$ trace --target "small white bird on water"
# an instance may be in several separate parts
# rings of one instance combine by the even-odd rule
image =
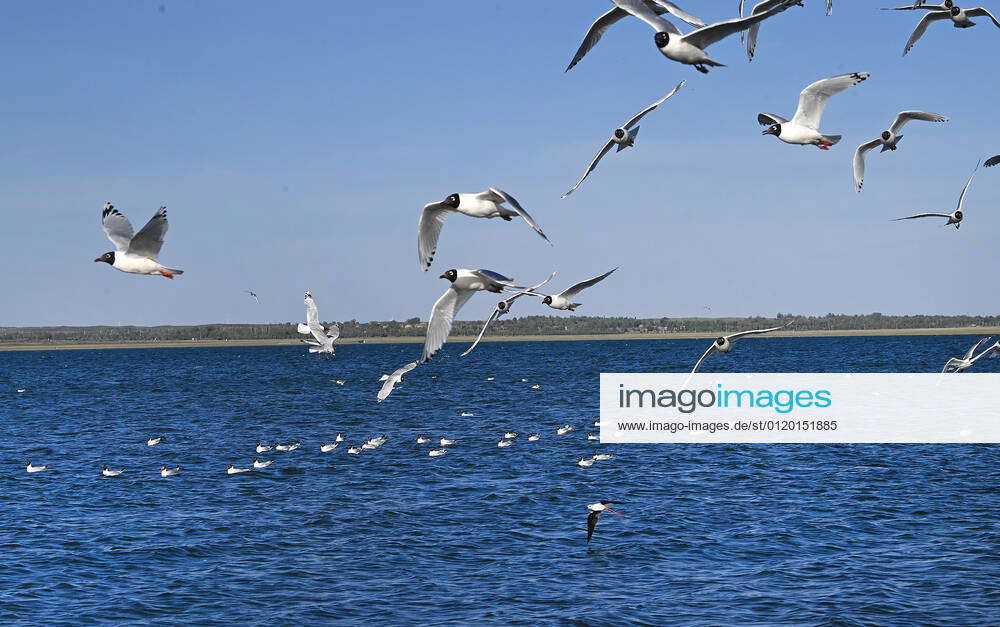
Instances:
[[[595,462],[594,458],[589,458],[577,457],[577,465],[581,467],[591,467]]]
[[[697,370],[705,359],[715,352],[726,354],[732,350],[733,345],[737,340],[748,336],[764,334],[784,329],[796,321],[793,320],[783,325],[765,329],[751,330],[735,333],[717,338],[698,360],[691,372],[693,375]]]
[[[565,71],[571,70],[599,41],[605,32],[613,25],[622,19],[631,15],[635,16],[634,12],[627,9],[635,4],[630,0],[611,0],[616,6],[612,9],[595,20],[590,27],[572,60]],[[658,16],[668,13],[682,20],[695,27],[702,27],[706,24],[695,16],[681,9],[673,3],[667,0],[642,0],[646,8]]]
[[[497,442],[497,446],[501,448],[505,447],[509,447],[513,445],[514,442],[512,440],[508,440],[503,438],[499,438]]]
[[[617,267],[605,273],[578,283],[555,295],[548,295],[533,293],[533,295],[542,296],[542,303],[554,309],[561,310],[575,311],[582,303],[572,302],[579,292],[596,284],[604,279],[617,270]]]
[[[439,446],[443,447],[456,444],[457,440],[455,439],[448,439],[443,436],[439,440]]]
[[[593,433],[589,433],[587,437],[588,442],[589,441],[599,441],[600,437],[597,435]]]
[[[423,444],[430,443],[431,439],[425,436],[421,435],[416,438],[416,443],[419,444]]]
[[[102,224],[107,236],[115,246],[115,251],[106,253],[93,261],[107,263],[121,272],[148,275],[160,275],[170,279],[183,273],[183,270],[163,266],[157,261],[168,227],[166,207],[161,207],[144,227],[137,234],[133,234],[133,228],[128,219],[108,202],[102,212]]]
[[[156,446],[160,444],[164,441],[164,437],[157,437],[153,438],[149,438],[146,442],[147,446]]]
[[[682,80],[674,89],[658,100],[635,115],[620,127],[614,130],[610,138],[598,152],[579,179],[570,190],[563,194],[562,198],[567,197],[575,191],[596,167],[599,162],[610,150],[613,146],[617,145],[617,152],[633,146],[640,127],[636,125],[643,117],[671,97],[686,83]]]
[[[557,435],[562,435],[574,430],[575,427],[568,424],[565,425],[556,429]]]
[[[29,461],[26,465],[26,471],[29,473],[35,473],[45,471],[50,467],[47,465],[35,466]]]
[[[609,460],[613,458],[613,454],[603,453],[593,454],[592,458],[596,461],[604,461]]]
[[[230,463],[226,468],[227,474],[231,475],[235,474],[239,474],[243,473],[252,472],[252,468],[246,468],[236,467]]]
[[[439,448],[437,449],[432,449],[428,451],[429,456],[441,456],[447,453],[447,448]]]
[[[758,122],[762,125],[771,125],[762,134],[775,136],[785,143],[800,145],[814,145],[823,150],[827,150],[841,140],[842,135],[827,135],[818,130],[824,110],[831,97],[865,80],[871,75],[867,72],[855,72],[822,79],[809,85],[800,92],[798,107],[792,119],[788,120],[774,114],[766,113],[758,113]]]
[[[180,466],[176,466],[172,468],[165,466],[160,466],[160,476],[164,478],[176,475],[180,472],[181,468]]]
[[[331,443],[326,443],[320,442],[320,450],[322,453],[331,452],[339,446],[339,443],[335,442]]]
[[[904,47],[903,56],[907,54],[915,44],[924,34],[932,22],[950,19],[955,28],[965,29],[977,25],[971,21],[970,17],[987,17],[1000,29],[1000,22],[987,9],[980,7],[968,9],[963,9],[953,4],[948,11],[930,11],[921,19]]]
[[[324,355],[329,356],[335,354],[333,344],[340,334],[339,326],[334,323],[325,328],[319,320],[318,310],[312,295],[307,291],[304,295],[307,321],[305,324],[299,323],[296,330],[301,334],[310,335],[314,338],[310,340],[304,339],[300,341],[310,345],[309,353],[316,353],[320,356]]]
[[[266,468],[272,465],[273,460],[261,461],[255,458],[252,461],[252,465],[253,469],[259,469]]]
[[[491,186],[486,192],[472,193],[453,193],[442,201],[427,204],[423,209],[418,229],[418,255],[420,268],[425,271],[429,268],[435,255],[439,236],[445,220],[451,215],[457,212],[473,218],[490,218],[499,217],[506,221],[519,216],[544,239],[551,244],[547,237],[531,216],[522,208],[518,201],[502,190]]]
[[[903,137],[899,132],[906,123],[911,120],[917,120],[933,122],[945,122],[949,119],[941,114],[912,110],[908,110],[899,113],[888,130],[883,131],[879,137],[858,146],[855,153],[853,163],[854,182],[857,191],[861,192],[863,186],[865,169],[865,153],[876,147],[881,146],[880,153],[888,150],[895,151],[898,143]]]
[[[347,450],[348,453],[354,455],[360,454],[362,451],[362,447],[360,446],[350,446]]]
[[[528,441],[538,441],[540,438],[540,434],[536,433],[532,433],[534,434],[529,434],[527,438]]]
[[[273,450],[275,447],[275,445],[265,445],[260,442],[258,442],[255,448],[255,452],[259,454]]]
[[[508,439],[513,439],[518,437],[518,432],[510,431],[508,431],[503,434],[503,438]]]
[[[957,231],[960,227],[961,223],[964,218],[964,200],[967,192],[979,167],[979,162],[973,172],[961,193],[958,202],[956,210],[949,214],[943,213],[922,213],[895,219],[893,221],[907,220],[928,217],[940,217],[947,218],[947,222],[943,226],[954,224]]]
[[[601,514],[606,511],[622,517],[626,516],[614,510],[609,505],[618,504],[622,503],[603,500],[596,503],[587,505],[587,508],[592,512],[588,515],[587,524],[587,541],[590,541],[595,529]]]
[[[123,474],[124,470],[113,470],[108,467],[110,466],[105,466],[102,470],[102,476],[107,477],[117,477]]]
[[[951,372],[955,373],[962,372],[969,369],[982,357],[995,355],[1000,349],[1000,342],[996,342],[977,355],[973,356],[976,350],[983,344],[991,339],[990,337],[982,338],[968,350],[962,358],[950,358],[944,365],[941,373]]]

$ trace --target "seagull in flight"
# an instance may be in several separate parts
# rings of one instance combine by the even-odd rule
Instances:
[[[636,2],[632,0],[612,0],[615,7],[595,20],[589,29],[572,60],[565,71],[570,71],[599,41],[605,32],[618,21],[630,15],[638,17],[635,12]],[[666,0],[642,0],[641,4],[656,16],[670,14],[697,28],[704,27],[705,23],[695,16],[682,10],[673,3]]]
[[[947,222],[943,226],[954,224],[956,229],[959,229],[964,216],[964,199],[979,166],[978,162],[976,168],[962,191],[959,198],[956,210],[950,214],[942,213],[922,213],[895,219],[894,221],[905,220],[928,217],[940,217],[947,218]]]
[[[115,246],[115,251],[109,252],[95,259],[94,262],[105,262],[121,272],[149,275],[160,275],[170,279],[183,273],[183,270],[165,267],[157,261],[168,226],[166,207],[161,206],[150,220],[137,234],[133,234],[133,228],[129,220],[108,201],[102,211],[102,225],[107,236]]]
[[[980,7],[968,9],[963,9],[953,4],[949,10],[934,10],[929,12],[921,19],[904,47],[903,56],[907,54],[915,44],[924,34],[931,23],[939,20],[951,19],[953,27],[965,29],[977,25],[969,18],[976,17],[987,17],[1000,29],[1000,23],[987,9]]]
[[[254,292],[250,290],[245,290],[245,293],[252,297],[256,300],[257,304],[260,304],[259,298],[257,294]]]
[[[403,381],[403,375],[417,367],[418,362],[414,361],[406,364],[399,368],[390,375],[383,375],[381,380],[384,382],[377,395],[377,401],[381,402],[387,398],[398,384]]]
[[[335,354],[333,343],[339,337],[340,331],[338,325],[332,324],[325,328],[319,321],[318,311],[312,295],[307,291],[304,295],[306,310],[307,324],[298,323],[297,330],[300,334],[312,334],[313,340],[302,339],[304,343],[311,345],[308,353],[316,353],[320,356],[324,355],[329,356]]]
[[[745,36],[748,61],[752,61],[754,56],[757,38],[759,32],[760,24],[759,22],[750,26],[741,36]],[[751,10],[751,15],[755,15],[769,10],[781,4],[783,0],[765,0],[756,4]],[[832,0],[826,0],[826,13],[828,16],[832,14]],[[739,7],[739,15],[743,18],[744,12],[745,0],[740,0]]]
[[[491,187],[486,192],[472,193],[452,193],[442,201],[430,203],[424,206],[418,228],[418,255],[420,268],[425,271],[430,267],[436,252],[438,240],[445,220],[454,213],[460,213],[473,218],[492,218],[499,217],[506,221],[510,221],[519,215],[538,235],[551,244],[547,237],[535,221],[512,196],[497,188]]]
[[[542,297],[542,303],[554,309],[561,310],[575,311],[576,307],[581,306],[581,303],[572,302],[579,292],[596,284],[604,279],[618,269],[617,267],[605,273],[578,283],[555,295],[533,294]]]
[[[912,110],[908,110],[899,113],[888,130],[883,131],[878,137],[857,147],[854,157],[853,164],[855,188],[860,193],[863,186],[865,167],[865,154],[870,150],[881,145],[880,153],[888,150],[895,151],[898,143],[904,136],[899,132],[905,124],[911,120],[934,122],[945,122],[949,119],[941,114]]]
[[[595,156],[581,177],[570,190],[563,194],[562,198],[567,197],[575,191],[596,167],[598,163],[610,150],[613,146],[617,145],[616,153],[628,147],[633,146],[640,127],[636,125],[643,117],[671,97],[686,83],[682,80],[673,90],[629,119],[625,124],[613,131],[612,136]]]
[[[644,20],[655,30],[654,44],[665,57],[683,64],[694,66],[700,72],[708,74],[707,66],[724,67],[724,65],[711,59],[703,49],[735,33],[744,31],[766,19],[797,5],[802,6],[802,0],[780,0],[770,8],[749,16],[715,23],[701,28],[684,35],[669,22],[657,16],[640,3],[629,0],[628,4],[635,4],[629,10],[637,17]],[[625,4],[624,0],[617,0],[621,4]]]
[[[784,329],[796,321],[793,320],[783,325],[765,329],[751,330],[735,333],[729,335],[718,337],[699,359],[690,373],[692,374],[696,373],[704,360],[714,352],[723,353],[730,353],[736,340],[749,336],[764,334]]]
[[[994,354],[1000,351],[1000,342],[996,342],[977,355],[973,356],[976,350],[983,344],[989,341],[991,337],[984,337],[971,347],[968,350],[962,358],[950,358],[945,364],[941,372],[943,373],[952,372],[963,372],[973,366],[976,361],[985,356]]]
[[[822,79],[811,84],[800,92],[798,107],[792,119],[788,120],[774,114],[766,113],[758,113],[758,122],[762,125],[771,125],[762,134],[775,136],[787,144],[815,145],[824,151],[841,140],[842,135],[827,135],[819,132],[819,125],[827,103],[832,96],[864,81],[871,75],[867,72],[856,72]]]
[[[623,504],[620,502],[603,500],[596,503],[588,504],[587,507],[590,512],[587,518],[587,541],[589,544],[601,514],[605,511],[625,518],[625,515],[612,509],[610,506],[616,504]]]
[[[459,356],[464,357],[473,351],[481,340],[490,324],[504,315],[509,313],[512,303],[524,295],[532,293],[552,280],[556,273],[552,272],[549,277],[542,282],[518,292],[512,296],[500,301],[486,320],[478,336],[471,346]]]

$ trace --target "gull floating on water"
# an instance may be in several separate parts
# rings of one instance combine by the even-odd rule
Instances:
[[[273,460],[264,461],[260,461],[256,459],[252,459],[252,465],[253,469],[259,469],[266,468],[272,465]]]
[[[898,143],[903,137],[899,132],[906,123],[911,120],[917,120],[933,122],[945,122],[949,119],[941,114],[910,110],[899,113],[888,130],[883,131],[879,137],[858,146],[855,153],[853,163],[854,181],[857,192],[861,192],[863,186],[865,169],[865,154],[870,150],[881,145],[880,153],[888,150],[895,151]]]
[[[588,442],[589,441],[599,441],[599,436],[593,433],[589,433],[587,437]]]
[[[350,447],[347,449],[347,453],[356,455],[361,453],[362,451],[362,447],[360,446],[348,446]]]
[[[417,444],[421,444],[430,443],[431,439],[425,436],[421,435],[416,438],[416,442]]]
[[[117,477],[123,474],[124,470],[111,470],[107,465],[102,470],[102,476],[107,477]]]
[[[592,458],[596,461],[602,461],[609,460],[613,458],[613,454],[603,453],[593,454]]]
[[[164,441],[164,437],[158,437],[154,438],[149,438],[146,442],[147,446],[156,446],[160,444]]]
[[[160,476],[164,478],[176,475],[180,472],[181,468],[180,466],[176,466],[172,468],[165,466],[160,466]]]
[[[528,441],[536,441],[540,439],[540,434],[536,433],[532,433],[534,434],[529,434],[527,438]]]
[[[691,372],[693,375],[697,370],[705,359],[714,352],[723,353],[729,353],[732,349],[733,345],[737,340],[748,336],[768,333],[780,330],[786,328],[796,321],[793,320],[783,325],[765,329],[751,330],[735,333],[717,338],[713,343],[698,360]]]
[[[785,143],[801,145],[814,145],[823,150],[827,150],[841,140],[842,135],[826,135],[818,130],[824,110],[831,97],[866,80],[871,74],[867,72],[855,72],[822,79],[809,85],[800,92],[798,107],[792,119],[788,120],[774,114],[766,113],[758,113],[758,122],[762,125],[771,125],[762,134],[775,136]]]
[[[498,438],[497,446],[502,448],[504,447],[508,447],[513,445],[513,441],[502,438]]]
[[[686,83],[682,80],[673,90],[635,115],[620,127],[614,130],[610,138],[592,160],[580,178],[569,191],[563,194],[562,198],[569,196],[577,189],[596,167],[598,163],[610,150],[613,146],[617,145],[617,152],[634,145],[640,127],[636,125],[643,117],[671,97]]]
[[[338,447],[339,443],[335,442],[331,443],[326,443],[320,442],[320,451],[324,453],[332,451]]]
[[[447,448],[439,448],[437,449],[430,449],[428,453],[430,457],[431,456],[441,456],[447,453]]]
[[[979,167],[978,163],[973,173],[961,193],[958,202],[956,210],[949,214],[943,213],[922,213],[895,219],[894,221],[907,220],[928,217],[940,217],[947,218],[947,222],[943,226],[954,224],[956,229],[960,228],[961,223],[964,218],[964,200],[967,192]]]
[[[522,208],[518,201],[502,190],[491,186],[486,192],[472,193],[453,193],[442,201],[427,204],[423,209],[418,229],[418,253],[420,268],[425,271],[430,267],[436,252],[437,244],[444,221],[451,215],[457,212],[473,218],[490,218],[499,217],[506,221],[519,216],[544,239],[551,244],[547,237],[531,216]]]
[[[45,471],[50,467],[47,465],[35,466],[29,461],[26,465],[26,471],[29,473],[35,473]]]
[[[595,462],[593,458],[589,458],[577,457],[577,465],[581,467],[591,467]]]
[[[105,206],[102,212],[102,225],[107,236],[115,246],[115,251],[106,253],[93,261],[107,263],[121,272],[148,275],[160,275],[170,279],[183,273],[183,270],[163,266],[157,261],[168,227],[166,207],[160,208],[138,234],[133,234],[133,228],[128,219],[109,202]]]
[[[562,435],[567,433],[575,429],[572,425],[567,424],[556,429],[557,435]]]
[[[455,439],[448,439],[443,436],[439,439],[439,443],[441,447],[444,447],[449,445],[453,445],[458,441]]]
[[[275,445],[265,445],[260,442],[258,442],[255,448],[255,452],[259,454],[273,450],[275,447]]]
[[[588,515],[587,522],[587,541],[590,541],[595,529],[601,514],[606,511],[620,516],[625,517],[624,515],[612,509],[610,505],[622,503],[603,500],[596,503],[587,505],[587,508],[592,512]]]
[[[513,439],[518,437],[518,432],[510,431],[508,431],[503,434],[503,438],[508,439]]]
[[[605,32],[613,25],[622,19],[631,15],[635,16],[635,0],[612,0],[615,7],[597,18],[590,27],[572,60],[565,71],[571,70],[599,41]],[[706,24],[695,16],[681,9],[673,3],[666,0],[641,0],[647,9],[657,16],[669,13],[695,27],[702,27]]]
[[[235,474],[239,474],[243,473],[252,472],[252,468],[246,468],[236,467],[230,463],[226,468],[227,474],[231,475]]]

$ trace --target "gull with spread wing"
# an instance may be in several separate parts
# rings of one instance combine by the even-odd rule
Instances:
[[[383,375],[381,380],[384,382],[377,395],[377,401],[381,402],[387,398],[398,384],[403,381],[403,375],[417,367],[418,363],[414,361],[406,364],[395,371],[390,375]]]
[[[418,229],[418,255],[420,268],[426,271],[430,266],[436,252],[438,239],[445,220],[454,213],[459,213],[476,218],[492,218],[499,217],[506,221],[511,221],[513,217],[519,216],[544,239],[551,244],[542,230],[533,219],[512,196],[497,188],[491,187],[486,192],[472,193],[452,193],[442,201],[426,204],[423,209]]]
[[[1000,351],[1000,342],[996,342],[977,355],[973,356],[976,350],[983,344],[991,339],[990,337],[984,337],[971,347],[968,350],[962,358],[950,358],[945,364],[941,372],[963,372],[973,366],[976,361],[985,356],[991,356]]]
[[[115,246],[115,251],[109,252],[94,260],[94,262],[105,262],[121,272],[149,275],[160,275],[170,279],[183,273],[183,270],[163,266],[157,261],[168,227],[166,207],[161,206],[150,220],[137,234],[133,234],[133,228],[129,220],[109,202],[104,206],[102,213],[102,225],[108,237]]]
[[[628,0],[612,0],[615,7],[595,20],[586,34],[574,57],[565,71],[567,72],[575,66],[599,41],[605,32],[614,24],[627,16],[636,14],[628,8],[635,8],[636,2]],[[666,0],[642,0],[641,3],[655,16],[670,14],[682,20],[695,27],[705,27],[704,21],[682,10],[673,3]]]
[[[549,277],[542,282],[518,292],[512,296],[499,302],[485,322],[478,336],[471,346],[459,356],[463,357],[472,352],[480,342],[490,324],[504,315],[510,312],[510,308],[513,302],[525,295],[530,294],[541,287],[550,282],[556,273],[552,272]]]
[[[575,191],[596,167],[598,163],[610,150],[613,146],[617,145],[616,153],[628,147],[633,146],[640,128],[637,124],[643,117],[671,97],[684,85],[686,81],[681,81],[676,87],[663,97],[641,111],[634,116],[623,125],[615,130],[610,138],[593,159],[581,177],[569,191],[562,195],[563,199]]]
[[[310,292],[305,292],[304,298],[307,320],[305,324],[299,323],[296,330],[301,334],[307,335],[311,334],[314,339],[303,339],[302,342],[311,345],[308,352],[329,356],[336,353],[332,345],[339,336],[340,332],[338,325],[332,324],[325,328],[319,320],[318,309]]]
[[[783,325],[765,329],[752,330],[735,333],[729,335],[718,337],[699,359],[690,373],[692,374],[696,373],[702,362],[714,352],[723,353],[730,353],[736,340],[753,335],[759,335],[781,330],[796,322],[793,320]]]
[[[934,122],[945,122],[949,119],[941,114],[912,110],[899,112],[890,128],[882,132],[879,137],[858,146],[855,153],[853,163],[854,181],[857,192],[861,192],[863,186],[865,169],[865,153],[876,147],[881,146],[880,153],[888,150],[895,151],[898,143],[904,136],[899,132],[906,123],[911,120],[916,120]]]
[[[956,229],[959,229],[964,216],[964,199],[979,166],[978,162],[976,168],[962,191],[959,198],[956,210],[951,213],[922,213],[895,219],[894,221],[906,220],[929,217],[940,217],[947,218],[947,222],[943,226],[954,224]]]
[[[865,80],[871,75],[867,72],[857,72],[822,79],[811,84],[801,91],[797,109],[792,119],[788,120],[774,114],[766,113],[758,113],[758,122],[763,126],[771,125],[762,134],[775,136],[786,144],[815,145],[824,151],[841,140],[842,135],[826,135],[819,131],[820,122],[827,103],[831,97]]]
[[[616,267],[606,273],[578,283],[555,295],[548,295],[533,293],[533,295],[542,297],[542,303],[554,309],[561,310],[575,311],[582,303],[572,302],[579,292],[596,284],[604,279],[619,268]]]
[[[924,15],[912,33],[904,48],[903,57],[907,54],[926,31],[929,25],[934,22],[950,19],[955,28],[965,29],[977,25],[969,18],[976,17],[987,17],[1000,29],[1000,22],[987,9],[980,7],[968,9],[963,9],[952,4],[948,10],[933,10]]]
[[[741,34],[741,41],[745,36],[748,61],[752,61],[754,56],[757,39],[760,27],[760,23],[755,23]],[[755,15],[769,10],[777,5],[781,4],[782,0],[765,0],[754,5],[751,11],[751,15]],[[831,16],[832,10],[832,0],[826,0],[826,14]],[[745,0],[740,0],[739,7],[739,15],[743,18],[744,12]]]

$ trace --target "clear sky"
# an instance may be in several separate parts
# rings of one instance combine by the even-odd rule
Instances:
[[[648,26],[631,18],[616,25],[572,72],[563,72],[592,19],[612,6],[607,0],[303,2],[128,1],[3,3],[0,9],[3,92],[0,102],[0,241],[7,264],[0,276],[0,325],[161,324],[290,321],[303,318],[302,291],[312,290],[325,320],[425,318],[447,283],[437,276],[450,267],[490,268],[529,283],[557,270],[556,289],[621,265],[607,281],[582,294],[579,314],[653,316],[726,315],[857,313],[996,313],[1000,306],[995,273],[1000,263],[1000,168],[981,170],[967,198],[965,223],[959,232],[933,221],[889,221],[919,211],[951,211],[977,160],[1000,152],[995,58],[1000,32],[985,19],[968,31],[936,23],[905,59],[901,49],[920,15],[878,11],[879,1],[836,0],[833,17],[825,17],[821,0],[811,0],[764,23],[754,61],[748,64],[737,36],[710,47],[713,58],[728,65],[705,76],[660,56]],[[520,200],[556,244],[550,248],[523,223],[453,217],[446,223],[431,272],[416,267],[416,226],[422,206],[454,192],[478,191],[498,185]],[[123,274],[91,260],[112,248],[100,227],[100,209],[109,199],[140,228],[161,203],[169,208],[170,228],[160,261],[187,271],[176,280]],[[871,71],[871,79],[832,99],[821,128],[845,139],[827,153],[761,136],[755,115],[765,110],[791,117],[801,88],[817,79],[851,71]],[[948,114],[947,124],[910,123],[897,153],[870,153],[864,193],[853,191],[850,162],[855,147],[885,129],[898,111],[912,108]],[[644,120],[636,148],[610,155],[571,198],[560,200],[613,129],[683,79],[687,87]],[[734,17],[738,0],[689,0],[681,5],[709,22]],[[459,314],[464,319],[484,317],[496,300],[480,294]],[[535,301],[521,304],[514,314],[553,313]],[[247,288],[260,294],[260,306],[242,292]]]

